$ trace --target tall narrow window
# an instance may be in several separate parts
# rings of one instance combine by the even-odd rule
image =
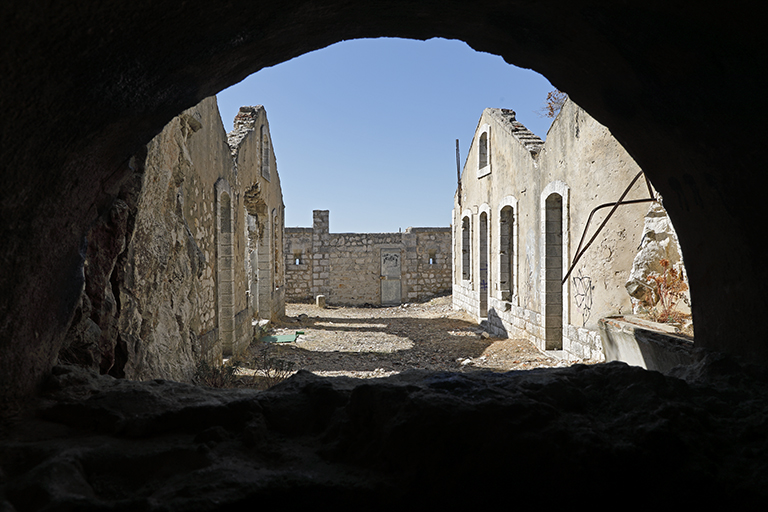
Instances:
[[[488,165],[488,136],[487,132],[483,132],[480,137],[479,152],[479,168],[483,169],[482,168]]]
[[[505,206],[501,211],[500,217],[499,246],[499,288],[502,300],[511,301],[513,296],[514,266],[514,211],[512,206]]]
[[[462,278],[468,281],[471,277],[471,246],[470,225],[470,221],[469,217],[464,217],[462,221]]]
[[[269,137],[268,132],[265,125],[261,125],[260,131],[261,139],[261,174],[265,179],[270,180],[270,150]]]
[[[490,131],[491,127],[487,124],[483,124],[478,130],[479,136],[476,135],[477,139],[477,178],[481,178],[490,174],[491,172],[491,150]]]
[[[230,196],[226,193],[222,193],[220,200],[220,206],[221,232],[229,235],[232,231],[231,206]]]
[[[480,213],[479,228],[479,282],[479,290],[480,294],[479,299],[480,317],[486,318],[488,314],[489,270],[488,265],[489,230],[488,217],[487,212]]]
[[[278,235],[279,223],[277,210],[273,209],[272,213],[273,219],[272,224],[273,256],[274,265],[273,286],[275,290],[279,288],[280,282],[279,275],[280,277],[280,263],[282,251],[282,241]]]
[[[259,241],[258,236],[258,216],[246,212],[246,234],[247,238],[246,261],[246,270],[247,282],[250,304],[253,312],[257,314],[259,305],[258,288],[258,280],[259,256],[258,245]]]
[[[234,278],[233,259],[234,253],[232,208],[230,195],[223,190],[218,193],[218,209],[217,260],[217,271],[218,291],[217,295],[219,336],[221,340],[223,355],[232,355],[234,348],[234,319],[235,315],[234,306]]]
[[[563,227],[562,223],[563,209],[563,203],[562,196],[556,193],[552,193],[547,197],[545,205],[545,327],[545,349],[550,350],[562,350],[563,301],[562,284],[563,246]]]

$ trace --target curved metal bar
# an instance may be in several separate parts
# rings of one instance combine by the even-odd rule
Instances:
[[[649,188],[649,193],[652,197],[645,199],[623,201],[624,197],[628,194],[631,189],[643,173],[641,170],[633,179],[621,196],[618,201],[611,203],[605,203],[593,209],[589,216],[586,224],[573,261],[562,281],[561,285],[566,283],[571,273],[581,257],[594,241],[613,214],[619,206],[639,203],[656,201],[650,188],[650,184],[646,177],[646,183]],[[600,209],[605,208],[610,206],[614,206],[608,214],[593,236],[582,250],[581,248],[593,215]]]

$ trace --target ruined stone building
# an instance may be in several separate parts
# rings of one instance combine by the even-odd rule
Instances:
[[[242,107],[236,118],[233,132],[225,133],[214,96],[175,117],[131,162],[133,173],[122,185],[119,194],[89,234],[85,267],[86,287],[59,358],[98,368],[104,373],[136,379],[159,378],[188,379],[199,361],[215,362],[248,346],[253,335],[252,319],[280,317],[284,310],[282,245],[284,205],[264,107]]]
[[[451,293],[451,228],[408,228],[403,233],[329,233],[329,210],[314,210],[312,228],[285,228],[286,300],[293,301],[311,300],[318,295],[325,295],[327,303],[348,305],[379,304],[389,305],[421,300],[432,296]]]
[[[620,206],[586,252],[571,270],[579,245],[590,239],[611,208],[606,206],[595,212],[585,239],[582,235],[593,208],[617,201],[636,177],[624,200],[649,199],[653,193],[635,162],[606,129],[572,101],[567,100],[548,132],[546,143],[516,120],[514,111],[503,109],[485,109],[480,119],[454,200],[453,225],[454,307],[466,310],[480,320],[486,320],[488,328],[493,334],[530,339],[540,350],[563,351],[564,357],[603,359],[603,350],[596,322],[603,316],[633,313],[633,301],[625,286],[644,237],[644,217],[667,216],[659,204],[647,202]],[[681,258],[676,240],[652,247],[657,257],[666,257],[676,264]],[[643,280],[643,269],[634,269],[632,291],[639,297],[638,282]]]
[[[614,498],[600,501],[596,508],[614,507],[615,496],[643,507],[760,510],[768,500],[765,370],[768,354],[763,321],[768,302],[764,241],[766,237],[765,102],[742,102],[763,87],[768,32],[754,2],[723,6],[717,3],[568,1],[536,2],[357,2],[318,0],[275,4],[238,0],[211,9],[210,1],[190,0],[180,3],[113,0],[57,4],[7,0],[1,4],[0,124],[0,411],[0,510],[220,510],[291,507],[394,508],[406,503],[447,508],[477,506],[479,492],[488,503],[511,499],[535,506],[573,506],[574,489],[608,489]],[[93,290],[95,269],[124,249],[104,243],[104,261],[91,252],[90,242],[130,218],[136,197],[124,191],[113,209],[120,186],[146,159],[130,159],[181,112],[259,70],[343,40],[384,36],[461,39],[473,47],[542,73],[612,131],[658,189],[677,230],[690,280],[700,362],[671,376],[618,364],[579,366],[548,371],[453,375],[416,372],[362,382],[297,374],[292,384],[268,392],[222,391],[154,381],[145,383],[83,374],[80,368],[54,366],[81,299],[85,273]],[[513,193],[520,203],[541,201],[541,191],[516,185]],[[164,262],[159,276],[143,275],[158,290],[174,276]],[[113,290],[129,277],[117,274],[98,285]],[[528,229],[518,229],[522,262]],[[143,333],[153,328],[154,320],[146,317]],[[722,134],[737,127],[738,137]]]

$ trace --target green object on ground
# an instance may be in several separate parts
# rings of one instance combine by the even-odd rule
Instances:
[[[294,334],[274,336],[266,336],[261,339],[262,341],[272,343],[285,343],[294,342],[299,335],[304,334],[304,331],[298,331]]]

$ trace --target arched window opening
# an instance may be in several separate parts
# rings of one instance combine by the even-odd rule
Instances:
[[[471,279],[471,250],[470,221],[469,217],[464,217],[462,221],[462,277],[465,281]]]
[[[278,290],[283,282],[281,262],[283,261],[283,242],[282,237],[283,227],[281,215],[278,209],[273,209],[272,214],[272,233],[273,255],[273,290]]]
[[[264,125],[261,125],[260,129],[261,147],[261,174],[265,179],[270,180],[270,160],[269,155],[270,151],[270,147],[268,131]]]
[[[231,203],[229,195],[226,192],[221,195],[220,206],[221,230],[222,233],[232,233],[231,210]]]
[[[545,335],[545,350],[562,350],[563,299],[562,285],[563,247],[563,227],[562,223],[563,209],[563,199],[560,194],[552,193],[547,198],[545,204]]]
[[[233,224],[231,196],[228,192],[230,186],[221,180],[217,184],[218,206],[216,210],[218,214],[217,253],[217,291],[219,340],[221,340],[222,352],[225,356],[232,355],[235,336],[234,272],[234,264]]]
[[[499,224],[500,228],[499,235],[499,289],[502,300],[511,301],[513,296],[514,266],[514,211],[512,206],[505,206],[501,211]]]
[[[479,168],[481,169],[488,165],[488,136],[487,132],[483,132],[480,137],[479,148]]]
[[[258,284],[259,253],[258,246],[259,242],[258,229],[258,216],[246,212],[246,234],[247,238],[246,261],[246,270],[249,300],[249,304],[253,313],[256,315],[259,309]]]
[[[489,271],[488,264],[489,231],[488,218],[487,212],[480,213],[479,228],[479,269],[480,317],[486,318],[488,314]]]

